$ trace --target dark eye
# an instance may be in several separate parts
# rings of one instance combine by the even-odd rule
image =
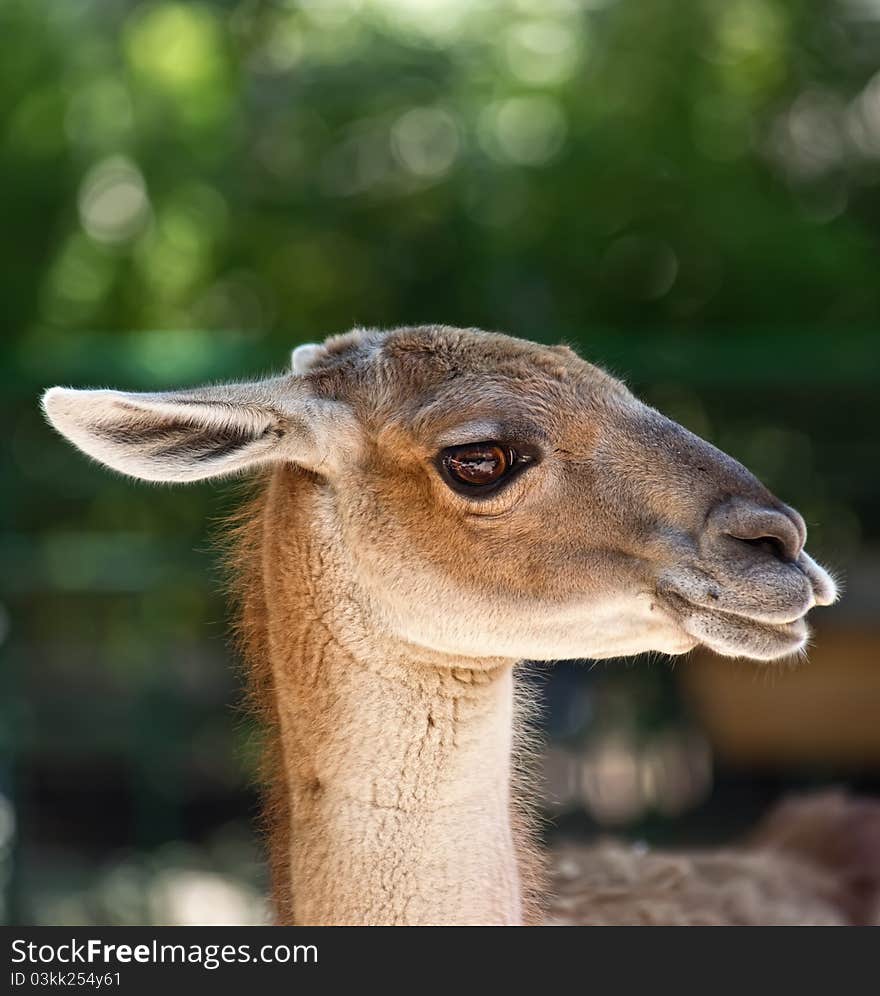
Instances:
[[[482,442],[449,447],[441,452],[440,464],[447,480],[459,493],[472,494],[493,490],[515,470],[529,462],[533,458],[520,453],[509,446],[496,442]]]

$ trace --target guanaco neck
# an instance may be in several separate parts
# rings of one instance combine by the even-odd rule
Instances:
[[[377,631],[359,595],[326,522],[319,521],[327,496],[318,480],[288,468],[274,472],[263,498],[260,560],[264,595],[264,640],[279,743],[272,852],[280,919],[297,924],[519,924],[523,917],[523,896],[511,806],[511,757],[513,730],[513,669],[510,663],[438,658]]]

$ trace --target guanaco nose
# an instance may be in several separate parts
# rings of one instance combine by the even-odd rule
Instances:
[[[735,500],[719,507],[711,516],[713,526],[722,534],[738,540],[747,545],[768,551],[783,562],[793,562],[801,555],[806,539],[806,526],[801,515],[787,506],[771,507],[749,500]]]

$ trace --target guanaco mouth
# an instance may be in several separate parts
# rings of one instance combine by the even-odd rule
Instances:
[[[806,645],[810,636],[805,613],[790,621],[775,623],[757,620],[746,615],[719,609],[710,609],[692,602],[678,594],[666,591],[660,596],[686,634],[699,643],[724,656],[746,657],[758,660],[770,660],[799,653]]]

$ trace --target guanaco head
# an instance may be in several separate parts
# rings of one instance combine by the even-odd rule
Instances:
[[[657,650],[676,655],[702,643],[722,654],[766,660],[799,651],[807,639],[807,611],[836,599],[835,582],[804,551],[806,532],[802,516],[778,500],[741,464],[635,398],[624,385],[570,351],[470,329],[423,327],[384,332],[360,330],[295,350],[291,373],[263,381],[153,394],[51,388],[42,401],[50,423],[84,452],[117,471],[151,481],[182,482],[234,474],[270,464],[307,470],[310,484],[321,489],[322,517],[380,625],[414,644],[460,656],[539,659],[600,658]]]

